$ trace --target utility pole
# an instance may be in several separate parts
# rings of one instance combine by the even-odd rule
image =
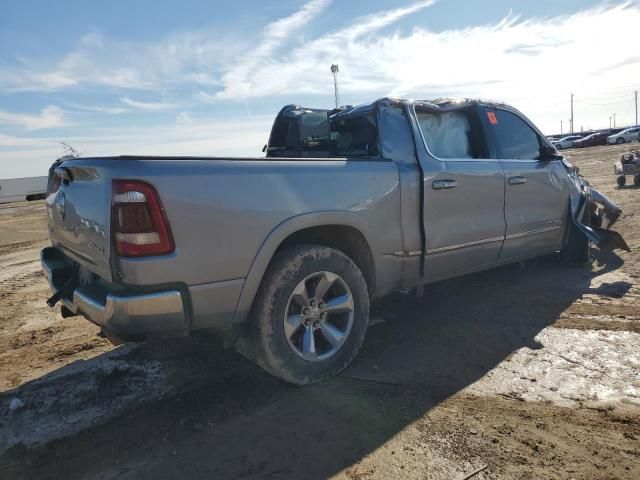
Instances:
[[[560,120],[560,128],[561,126],[560,130],[561,136],[563,133],[563,120]]]
[[[635,96],[635,124],[637,127],[638,123],[638,92],[637,90],[634,92]]]
[[[332,64],[331,67],[331,71],[333,75],[334,79],[334,87],[335,103],[335,107],[338,108],[339,106],[339,95],[338,82],[337,75],[339,71],[339,69],[338,64]]]
[[[575,94],[571,93],[571,109],[570,128],[570,133],[574,133],[574,95]]]
[[[614,117],[610,116],[609,117],[609,127],[611,130],[612,126],[612,118]]]
[[[616,113],[614,113],[612,114],[613,122],[613,128],[616,128]]]

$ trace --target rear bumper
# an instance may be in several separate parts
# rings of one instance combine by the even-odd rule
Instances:
[[[41,263],[53,294],[62,291],[61,301],[67,309],[76,314],[81,315],[102,328],[108,336],[125,341],[155,337],[178,336],[186,335],[188,331],[188,318],[186,314],[183,295],[179,289],[163,289],[155,291],[132,291],[96,278],[82,285],[80,283],[79,267],[59,250],[49,246],[41,251]]]

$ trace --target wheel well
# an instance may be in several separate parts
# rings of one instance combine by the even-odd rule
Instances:
[[[339,250],[351,258],[361,271],[366,281],[370,297],[373,298],[375,290],[375,267],[372,254],[368,243],[360,231],[352,227],[340,225],[327,225],[325,226],[311,227],[297,231],[288,236],[279,246],[276,251],[295,245],[304,244],[308,244],[321,245]]]

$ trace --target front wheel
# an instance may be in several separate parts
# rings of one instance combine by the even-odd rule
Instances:
[[[624,187],[626,184],[626,177],[623,175],[617,177],[617,183],[619,187]]]
[[[634,174],[634,185],[639,186],[640,186],[640,174],[636,174],[635,176]]]
[[[350,364],[360,348],[368,326],[369,298],[366,282],[360,270],[350,258],[340,251],[327,247],[311,245],[301,245],[284,249],[276,254],[263,279],[251,314],[250,323],[257,361],[260,366],[273,375],[287,382],[300,385],[315,383],[335,376]]]
[[[623,144],[625,143],[625,139],[621,137],[616,140],[616,144]]]

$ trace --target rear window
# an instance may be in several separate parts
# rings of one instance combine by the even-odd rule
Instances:
[[[331,154],[335,156],[358,157],[374,157],[379,156],[378,139],[378,129],[375,114],[333,119],[331,122],[331,130],[330,134],[331,142]]]
[[[328,111],[305,109],[303,110],[294,110],[278,116],[274,124],[269,142],[267,156],[274,157],[328,157],[330,148]]]

